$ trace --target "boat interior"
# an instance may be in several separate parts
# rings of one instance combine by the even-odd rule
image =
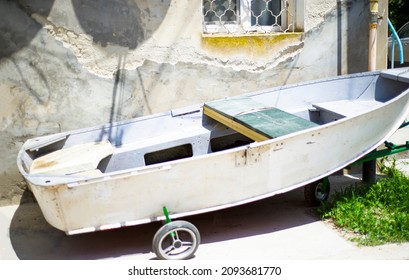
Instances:
[[[284,136],[304,129],[308,129],[358,115],[376,109],[408,88],[408,83],[400,83],[381,76],[368,75],[354,81],[342,80],[327,84],[311,83],[301,87],[293,86],[279,88],[246,95],[239,98],[227,98],[169,112],[101,126],[37,138],[26,144],[21,159],[27,175],[31,174],[85,177],[105,176],[110,173],[141,168],[158,164],[226,150],[259,141]]]

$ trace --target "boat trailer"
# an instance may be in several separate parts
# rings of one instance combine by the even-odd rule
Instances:
[[[309,206],[319,206],[322,202],[326,201],[329,196],[330,188],[329,176],[313,183],[309,184],[304,187],[304,197]],[[407,151],[409,150],[409,140],[405,144],[397,145],[388,141],[384,141],[384,148],[377,150],[375,150],[367,154],[353,163],[352,162],[351,166],[360,164],[396,154]],[[409,122],[405,122],[398,128],[401,129],[409,125]]]

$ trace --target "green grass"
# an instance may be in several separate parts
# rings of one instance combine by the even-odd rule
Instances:
[[[394,162],[391,167],[386,167],[382,164],[381,171],[386,176],[373,185],[365,184],[352,186],[340,192],[336,193],[332,202],[322,204],[319,210],[323,218],[332,220],[336,226],[347,230],[354,233],[352,240],[362,245],[376,245],[409,241],[409,178],[396,168]]]

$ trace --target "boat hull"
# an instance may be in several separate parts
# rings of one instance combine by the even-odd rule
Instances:
[[[355,161],[376,148],[392,135],[404,121],[408,112],[408,89],[406,91],[377,108],[364,113],[280,137],[218,152],[201,155],[139,168],[109,173],[93,178],[68,181],[60,180],[56,177],[53,184],[46,184],[44,175],[29,176],[19,162],[20,171],[25,175],[47,221],[56,228],[71,234],[129,226],[165,219],[162,210],[164,206],[169,210],[171,219],[240,205],[292,190],[329,175]]]

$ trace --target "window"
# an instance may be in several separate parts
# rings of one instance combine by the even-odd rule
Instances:
[[[300,0],[203,0],[203,32],[208,34],[217,33],[243,34],[250,33],[263,33],[286,32],[294,32],[298,25],[295,21],[295,7],[298,2],[304,2]]]
[[[238,8],[236,0],[203,0],[203,7],[204,19],[205,23],[210,24],[217,24],[222,23],[228,24],[230,23],[235,24],[240,23],[237,21],[238,17]]]

